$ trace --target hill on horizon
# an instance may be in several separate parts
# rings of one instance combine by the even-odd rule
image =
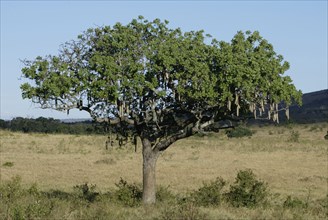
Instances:
[[[303,94],[302,99],[303,103],[302,106],[300,106],[294,105],[290,106],[290,116],[292,121],[296,123],[309,123],[324,122],[328,122],[328,89],[324,89],[326,90],[322,90]]]

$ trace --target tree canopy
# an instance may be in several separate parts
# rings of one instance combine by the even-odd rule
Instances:
[[[22,69],[23,77],[30,80],[21,85],[23,98],[28,98],[42,107],[65,111],[76,108],[88,112],[97,122],[104,122],[126,128],[141,137],[144,146],[143,153],[148,152],[144,147],[149,145],[152,153],[156,154],[164,150],[177,140],[194,134],[217,120],[230,119],[239,119],[251,112],[255,118],[259,117],[271,119],[278,122],[278,112],[282,109],[287,110],[292,101],[301,102],[301,92],[295,88],[290,77],[284,75],[290,64],[274,51],[273,46],[256,31],[238,32],[230,42],[218,41],[202,31],[183,32],[180,28],[171,29],[168,25],[168,21],[155,20],[149,21],[140,16],[126,25],[117,22],[113,27],[107,26],[91,28],[81,34],[77,38],[62,45],[58,56],[38,57],[33,61],[24,60],[25,67]],[[284,100],[284,106],[277,105]]]

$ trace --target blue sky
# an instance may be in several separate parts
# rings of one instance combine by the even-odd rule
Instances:
[[[118,22],[125,24],[140,15],[149,20],[157,18],[169,20],[172,28],[180,27],[183,31],[198,30],[202,29],[219,40],[230,41],[238,30],[258,30],[263,37],[273,44],[276,52],[283,55],[285,59],[291,63],[291,67],[287,74],[291,76],[297,88],[305,93],[325,89],[328,83],[327,70],[327,1],[68,1],[1,1],[1,97],[0,119],[10,119],[17,116],[28,117],[51,117],[63,119],[68,118],[88,118],[88,114],[77,111],[71,111],[70,115],[52,110],[46,110],[40,109],[29,101],[21,98],[20,84],[25,80],[20,80],[22,64],[19,59],[33,59],[39,55],[43,56],[48,54],[57,55],[60,44],[73,39],[87,28],[106,25],[112,25]]]

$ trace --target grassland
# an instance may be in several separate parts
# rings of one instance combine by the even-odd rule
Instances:
[[[288,196],[298,198],[303,201],[318,201],[326,198],[328,191],[328,141],[323,139],[328,129],[328,123],[320,124],[280,126],[250,127],[256,132],[249,138],[234,138],[228,139],[224,132],[210,134],[202,137],[196,136],[179,141],[163,152],[157,163],[157,183],[169,189],[172,193],[182,195],[197,189],[205,182],[210,181],[220,176],[229,183],[233,183],[238,170],[250,169],[262,180],[267,183],[270,193],[271,207],[263,209],[234,208],[225,203],[218,207],[200,208],[202,212],[207,213],[207,218],[213,219],[268,218],[290,218],[319,219],[326,216],[320,211],[311,210],[302,214],[298,211],[279,209]],[[100,192],[115,190],[115,184],[122,178],[131,183],[135,182],[141,184],[142,176],[142,163],[141,146],[136,153],[131,145],[121,148],[115,147],[106,151],[105,142],[107,137],[95,135],[91,136],[32,134],[17,133],[1,130],[0,135],[1,141],[0,156],[1,180],[2,184],[17,176],[22,178],[22,187],[28,188],[33,184],[37,184],[38,189],[45,192],[54,189],[72,193],[74,186],[86,183],[95,184]],[[130,208],[122,207],[118,208],[114,205],[106,205],[104,209],[113,210],[112,215],[120,218],[141,219],[163,218],[163,208],[158,208],[150,213],[141,207]],[[61,213],[53,216],[70,219],[78,218],[70,216],[66,213]]]

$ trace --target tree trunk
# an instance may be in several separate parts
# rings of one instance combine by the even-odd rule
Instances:
[[[156,179],[155,174],[156,164],[159,153],[154,151],[149,140],[144,138],[142,141],[143,147],[143,204],[145,205],[154,204],[156,201]]]

